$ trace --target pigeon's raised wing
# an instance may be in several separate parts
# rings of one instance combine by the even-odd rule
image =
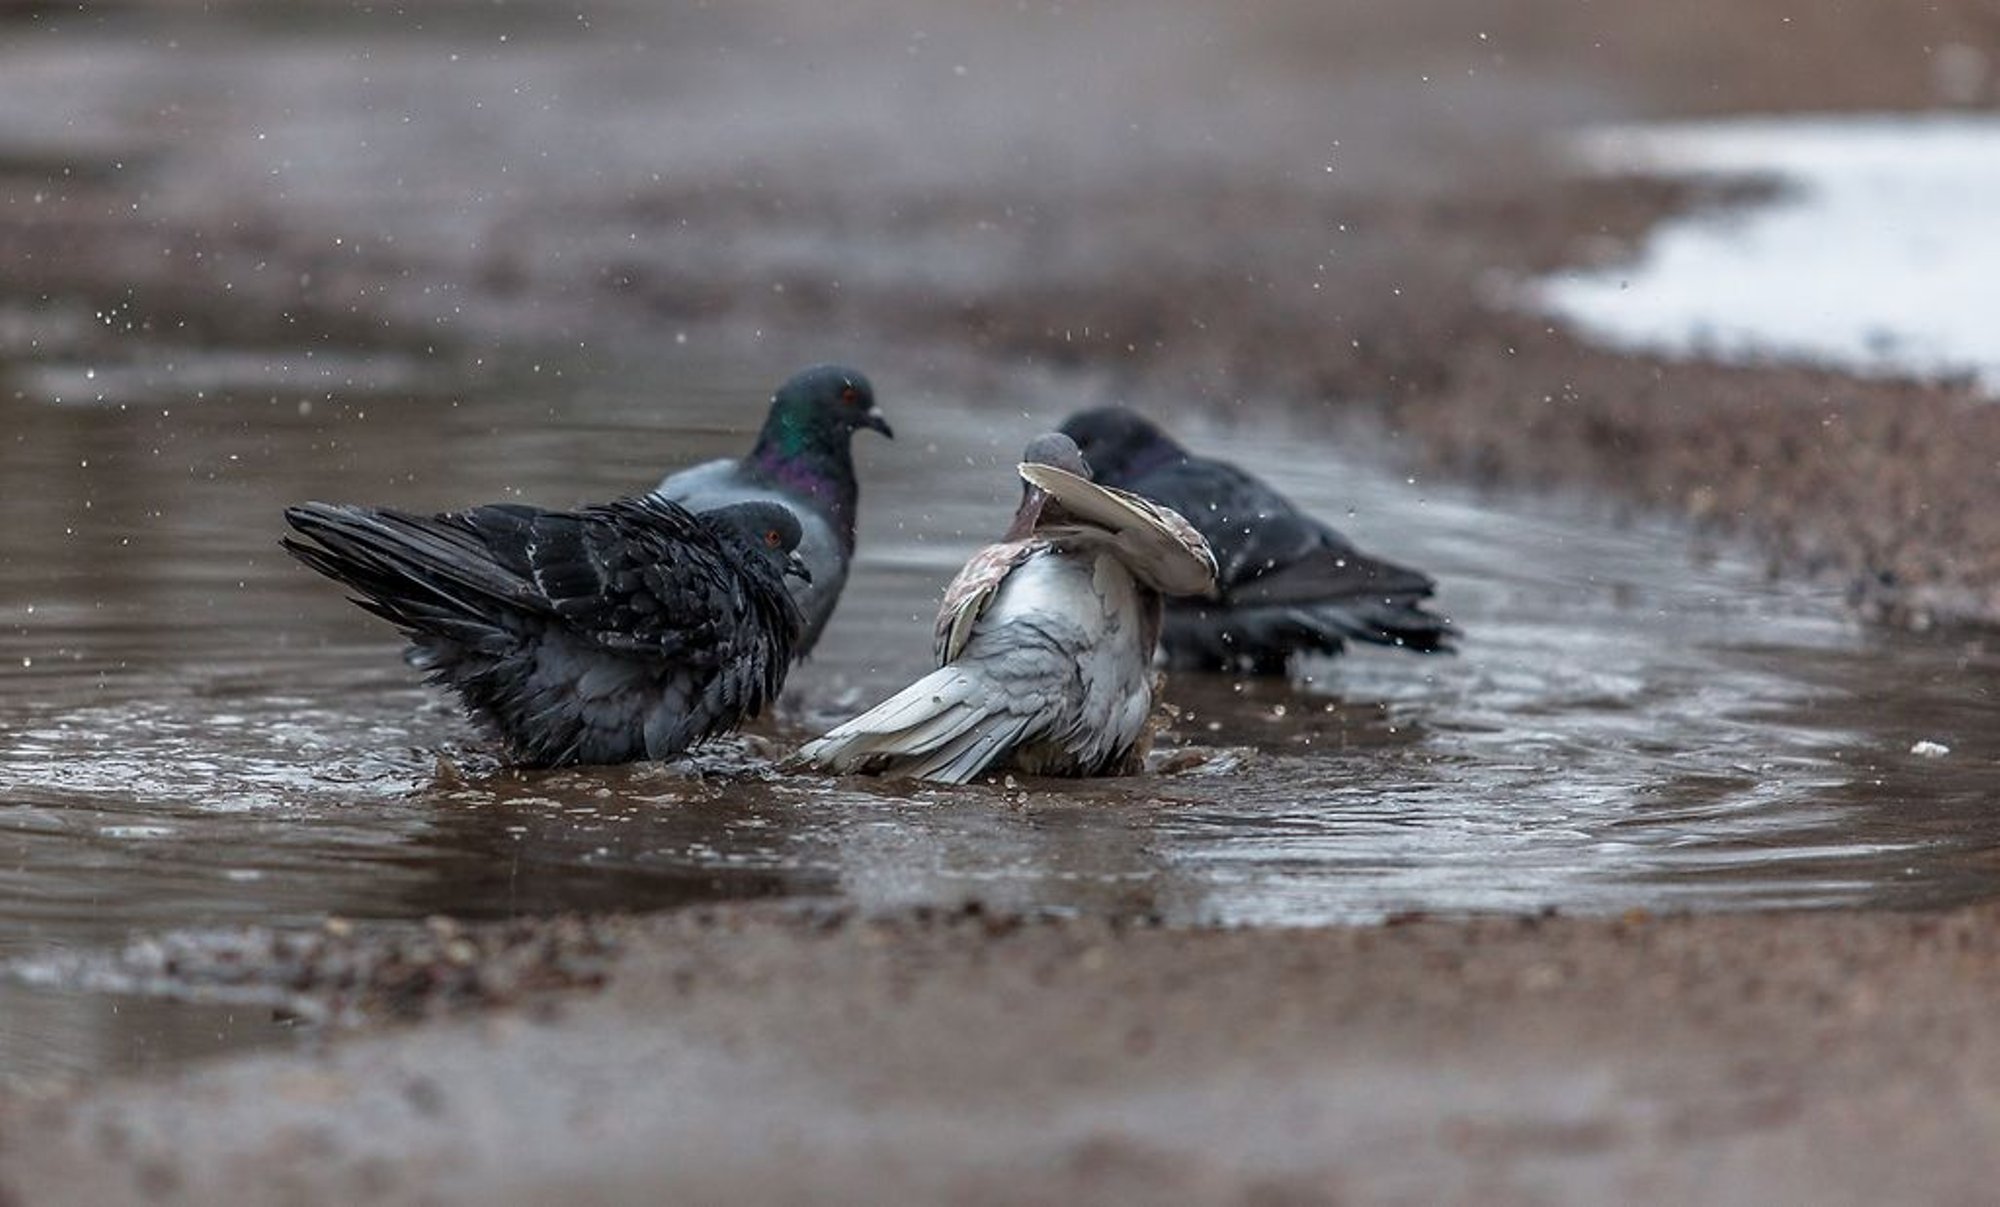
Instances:
[[[1211,595],[1216,585],[1217,565],[1205,538],[1176,510],[1126,491],[1104,486],[1054,466],[1023,462],[1017,469],[1024,480],[1046,492],[1059,507],[1045,512],[1037,534],[1056,543],[1074,539],[1107,542],[1137,578],[1165,596]]]

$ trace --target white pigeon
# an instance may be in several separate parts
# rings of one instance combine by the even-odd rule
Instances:
[[[982,550],[965,565],[945,593],[936,628],[937,670],[802,748],[797,760],[819,769],[881,773],[962,784],[990,770],[1010,768],[1031,774],[1083,776],[1127,771],[1154,704],[1152,661],[1162,622],[1161,597],[1212,593],[1218,568],[1205,540],[1181,515],[1135,495],[1096,484],[1074,441],[1056,432],[1031,441],[1017,470],[1028,485],[1003,540]]]

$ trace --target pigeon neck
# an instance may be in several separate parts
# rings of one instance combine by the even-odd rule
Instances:
[[[1050,496],[1038,487],[1029,486],[1026,491],[1023,499],[1008,529],[1002,538],[1002,544],[1027,540],[1034,534]]]
[[[858,491],[848,450],[829,448],[823,436],[784,422],[784,417],[774,413],[748,459],[758,474],[790,494],[809,500],[831,520],[845,551],[853,552]]]

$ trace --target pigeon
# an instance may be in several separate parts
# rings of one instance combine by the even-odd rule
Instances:
[[[1174,511],[1092,481],[1087,464],[1069,438],[1051,432],[1030,443],[1017,470],[1026,483],[1019,507],[1003,540],[976,553],[947,588],[937,622],[935,653],[939,669],[802,748],[795,760],[819,769],[888,773],[955,785],[1002,766],[1042,775],[1088,776],[1129,771],[1153,706],[1155,686],[1151,667],[1161,619],[1161,595],[1201,594],[1214,586],[1216,564],[1200,534]]]
[[[706,462],[669,475],[654,492],[697,511],[758,499],[786,504],[800,517],[804,532],[799,551],[812,577],[791,586],[804,621],[804,628],[794,646],[794,657],[804,657],[814,648],[840,597],[854,552],[858,489],[851,453],[851,438],[857,429],[868,428],[893,439],[893,430],[876,407],[872,385],[859,372],[836,365],[818,365],[797,373],[776,391],[758,439],[747,457]]]
[[[1450,652],[1451,622],[1423,608],[1436,586],[1430,575],[1364,554],[1335,530],[1303,512],[1266,483],[1232,463],[1193,454],[1144,417],[1122,407],[1105,407],[1072,414],[1060,429],[1074,439],[1102,481],[1149,498],[1186,516],[1208,541],[1220,565],[1218,596],[1175,601],[1167,606],[1162,644],[1169,668],[1282,676],[1294,655],[1340,653],[1350,639],[1420,652]]]
[[[565,512],[503,503],[432,516],[359,506],[308,503],[286,509],[285,518],[303,539],[285,537],[283,546],[306,565],[354,590],[358,605],[395,625],[412,641],[411,661],[457,695],[474,719],[503,742],[508,762],[532,768],[670,758],[755,716],[781,689],[801,620],[784,579],[808,574],[798,553],[801,524],[782,504],[755,501],[697,513],[650,495]]]

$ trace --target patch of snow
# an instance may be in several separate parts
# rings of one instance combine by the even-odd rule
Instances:
[[[1673,219],[1653,232],[1635,263],[1567,272],[1534,283],[1530,303],[1613,345],[1730,360],[1794,359],[1872,374],[1975,377],[1989,392],[2000,390],[2000,116],[1936,115],[1752,119],[1593,130],[1577,140],[1576,153],[1591,170],[1611,174],[1774,178],[1782,187],[1770,203]]]

